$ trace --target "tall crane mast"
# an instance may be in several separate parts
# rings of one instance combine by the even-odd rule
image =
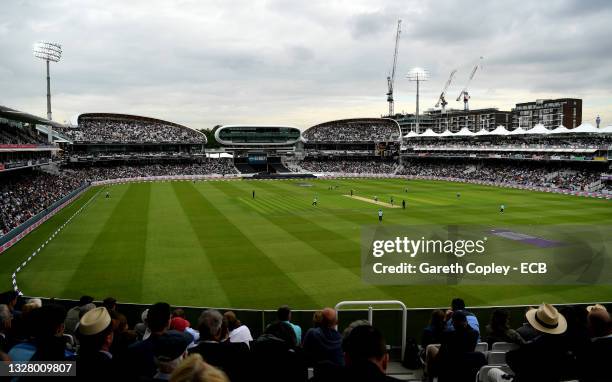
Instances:
[[[453,69],[455,70],[452,70],[448,79],[444,86],[442,91],[436,104],[435,105],[436,108],[440,106],[441,106],[441,112],[444,113],[446,112],[446,106],[448,103],[445,98],[446,94],[447,91],[452,82],[457,71],[457,69]]]
[[[397,59],[398,54],[399,42],[401,31],[401,18],[397,24],[397,29],[395,41],[395,45],[393,63],[392,69],[390,74],[387,78],[388,88],[387,97],[387,101],[389,104],[389,116],[394,116],[394,106],[393,91]]]
[[[481,56],[479,61],[473,68],[466,84],[457,98],[456,101],[460,101],[462,97],[463,98],[464,106],[464,110],[467,111],[469,110],[469,107],[468,103],[470,98],[468,90],[469,86],[482,62],[483,57]]]

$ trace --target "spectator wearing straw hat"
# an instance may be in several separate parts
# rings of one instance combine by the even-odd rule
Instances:
[[[80,318],[77,334],[80,344],[80,348],[79,353],[76,359],[77,365],[77,376],[82,380],[112,380],[114,373],[114,366],[113,357],[110,350],[113,340],[113,328],[111,316],[105,307],[98,307],[87,312]]]
[[[508,352],[506,358],[507,362],[514,374],[513,382],[534,381],[550,382],[563,380],[567,367],[573,365],[568,353],[568,347],[567,342],[562,334],[567,331],[567,322],[565,317],[553,306],[549,304],[542,304],[536,309],[532,309],[526,312],[526,318],[529,323],[539,334],[534,340],[522,346],[518,349]],[[499,369],[493,369],[488,374],[489,379],[493,381],[501,381],[505,373]]]
[[[593,304],[595,305],[590,305],[586,307],[587,312],[590,313],[594,310],[602,310],[607,312],[607,311],[606,307],[600,304]]]

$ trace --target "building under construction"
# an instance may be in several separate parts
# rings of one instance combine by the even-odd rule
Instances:
[[[582,99],[564,98],[565,99],[543,100],[538,100],[534,102],[518,103],[512,110],[513,119],[512,124],[513,129],[519,128],[530,129],[539,123],[550,129],[555,128],[561,125],[571,129],[579,126],[582,122]]]
[[[533,128],[537,124],[542,124],[549,129],[555,128],[561,125],[571,128],[578,126],[582,123],[582,100],[578,99],[565,98],[550,100],[539,100],[532,102],[519,103],[510,111],[501,111],[496,108],[489,108],[470,110],[449,109],[444,111],[439,109],[429,109],[419,116],[419,126],[417,132],[416,116],[412,114],[397,115],[393,117],[399,124],[403,135],[411,131],[421,133],[428,129],[441,133],[445,131],[456,132],[464,128],[476,132],[484,129],[490,131],[501,125],[510,131],[520,127],[526,130]]]

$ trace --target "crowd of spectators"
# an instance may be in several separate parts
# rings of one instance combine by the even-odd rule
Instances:
[[[384,142],[399,141],[400,131],[398,125],[394,121],[384,120],[371,121],[365,120],[364,121],[357,120],[353,121],[345,121],[333,123],[327,123],[311,127],[303,132],[303,137],[311,142]]]
[[[3,174],[0,184],[0,237],[50,206],[85,183],[110,179],[158,176],[185,175],[208,175],[213,174],[224,175],[237,173],[231,158],[204,158],[199,163],[166,164],[136,164],[128,166],[90,167],[64,169],[56,173],[34,170],[23,173]]]
[[[193,153],[186,151],[169,151],[156,150],[154,151],[120,151],[112,152],[114,151],[92,152],[74,152],[70,153],[70,160],[75,161],[92,160],[90,161],[121,160],[144,160],[174,158],[193,158]],[[201,156],[203,156],[202,153],[195,153]]]
[[[447,138],[416,138],[408,139],[405,141],[407,148],[458,149],[467,150],[472,149],[477,150],[488,149],[486,150],[507,149],[530,149],[534,150],[543,149],[607,149],[612,146],[612,135],[595,137],[588,136],[582,137],[573,137],[570,139],[563,137],[530,137],[526,138],[513,136],[514,137],[493,136],[461,138],[455,137]]]
[[[47,136],[39,133],[32,127],[26,125],[6,123],[0,122],[0,145],[19,145],[32,144],[39,145],[47,143]]]
[[[17,292],[7,292],[0,295],[0,359],[17,362],[38,361],[76,361],[77,380],[100,381],[118,380],[143,381],[235,381],[307,381],[309,367],[314,368],[314,381],[396,381],[385,374],[389,359],[385,340],[380,331],[365,321],[353,322],[342,334],[337,331],[337,312],[329,307],[315,313],[314,327],[308,329],[302,337],[301,327],[291,322],[291,311],[286,305],[278,309],[276,320],[268,324],[262,334],[254,339],[248,327],[240,322],[233,311],[220,312],[214,309],[203,310],[194,326],[185,317],[181,308],[173,310],[169,304],[161,302],[152,305],[142,313],[142,322],[131,329],[113,298],[106,298],[101,305],[96,307],[91,296],[82,296],[77,306],[67,311],[63,306],[50,303],[44,304],[38,299],[29,299],[17,310]]]
[[[480,379],[493,382],[510,381],[520,382],[527,381],[607,381],[610,375],[608,363],[612,356],[612,322],[606,308],[599,304],[588,306],[564,306],[559,310],[548,303],[526,310],[524,322],[516,329],[512,328],[508,311],[499,308],[493,311],[488,325],[481,332],[477,317],[467,310],[463,299],[453,299],[451,308],[447,311],[433,310],[429,325],[423,329],[420,359],[424,361],[424,368],[428,381],[436,377],[441,381],[472,381],[478,370],[488,362],[486,354],[475,348],[483,340],[488,350],[495,343],[505,345],[504,363],[496,361],[497,367],[490,367]]]
[[[319,173],[335,173],[358,174],[392,174],[395,170],[397,166],[396,162],[391,161],[371,160],[358,158],[354,159],[341,159],[337,158],[323,159],[308,157],[299,164],[304,170]]]
[[[114,298],[106,298],[98,307],[90,296],[83,296],[76,306],[68,310],[51,302],[43,304],[40,299],[27,299],[18,309],[18,293],[11,291],[0,294],[0,360],[20,362],[33,361],[76,361],[77,380],[202,381],[307,381],[309,367],[313,370],[312,381],[397,381],[387,374],[389,352],[383,334],[366,320],[351,322],[342,333],[338,331],[337,311],[329,307],[314,313],[312,327],[305,331],[291,320],[291,309],[285,306],[278,308],[276,319],[268,324],[262,334],[255,338],[233,311],[220,312],[214,309],[203,310],[194,326],[183,310],[162,302],[152,305],[142,313],[142,321],[131,328]],[[480,380],[499,381],[566,381],[601,382],[609,380],[609,360],[612,355],[612,321],[604,305],[554,307],[546,303],[526,310],[523,323],[514,330],[507,310],[495,309],[487,325],[481,326],[478,317],[467,309],[462,299],[456,297],[448,310],[433,310],[429,325],[423,329],[420,345],[414,344],[415,353],[407,348],[404,364],[413,356],[422,365],[427,380],[450,381],[473,381],[476,373],[488,362],[486,351],[477,349],[483,342],[488,348],[501,342],[505,345],[504,362],[488,368]]]
[[[196,131],[185,127],[158,122],[133,119],[93,118],[86,119],[79,120],[79,126],[60,129],[60,132],[64,134],[70,139],[77,142],[133,143],[182,143],[205,144],[205,137],[200,133]]]
[[[137,164],[139,163],[127,165],[86,167],[76,168],[67,168],[63,172],[82,179],[86,181],[99,181],[112,179],[181,175],[205,175],[214,174],[223,175],[234,174],[237,172],[234,166],[231,158],[202,158],[200,162],[192,163]]]
[[[1,236],[47,208],[67,194],[76,189],[82,184],[82,179],[70,176],[52,174],[40,171],[32,171],[26,173],[12,174],[8,173],[3,176],[0,185],[0,236]]]
[[[602,173],[592,170],[577,170],[569,168],[552,168],[543,164],[539,165],[535,163],[521,165],[517,164],[483,163],[474,164],[469,162],[453,163],[446,161],[405,161],[396,174],[405,175],[461,179],[471,181],[480,181],[520,185],[534,187],[549,187],[563,190],[578,191],[587,190],[587,186],[599,180]]]

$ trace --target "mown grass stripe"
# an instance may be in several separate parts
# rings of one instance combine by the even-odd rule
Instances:
[[[135,183],[129,185],[101,230],[92,243],[91,247],[82,258],[71,280],[66,286],[63,295],[77,297],[85,293],[108,296],[130,301],[140,301],[142,294],[142,287],[143,271],[146,251],[147,228],[149,223],[150,183]],[[126,253],[130,254],[128,260],[124,257]]]
[[[182,209],[176,190],[171,183],[158,183],[151,189],[151,198],[156,202],[150,203],[149,219],[157,224],[149,224],[147,238],[147,247],[143,280],[144,284],[142,302],[153,303],[160,300],[171,302],[175,304],[198,305],[221,306],[229,306],[229,300],[214,271],[190,221]],[[188,269],[187,276],[181,278],[181,282],[177,284],[176,275],[185,275]]]
[[[289,302],[293,299],[299,299],[310,306],[315,306],[314,301],[264,254],[233,224],[225,216],[207,195],[206,190],[213,187],[212,183],[198,189],[189,183],[174,183],[175,187],[183,212],[187,215],[196,234],[201,244],[206,249],[206,254],[232,306],[247,306],[251,304],[256,304],[261,307],[274,308],[278,302],[279,298]],[[228,187],[231,182],[222,184]],[[251,264],[258,264],[255,269]]]

